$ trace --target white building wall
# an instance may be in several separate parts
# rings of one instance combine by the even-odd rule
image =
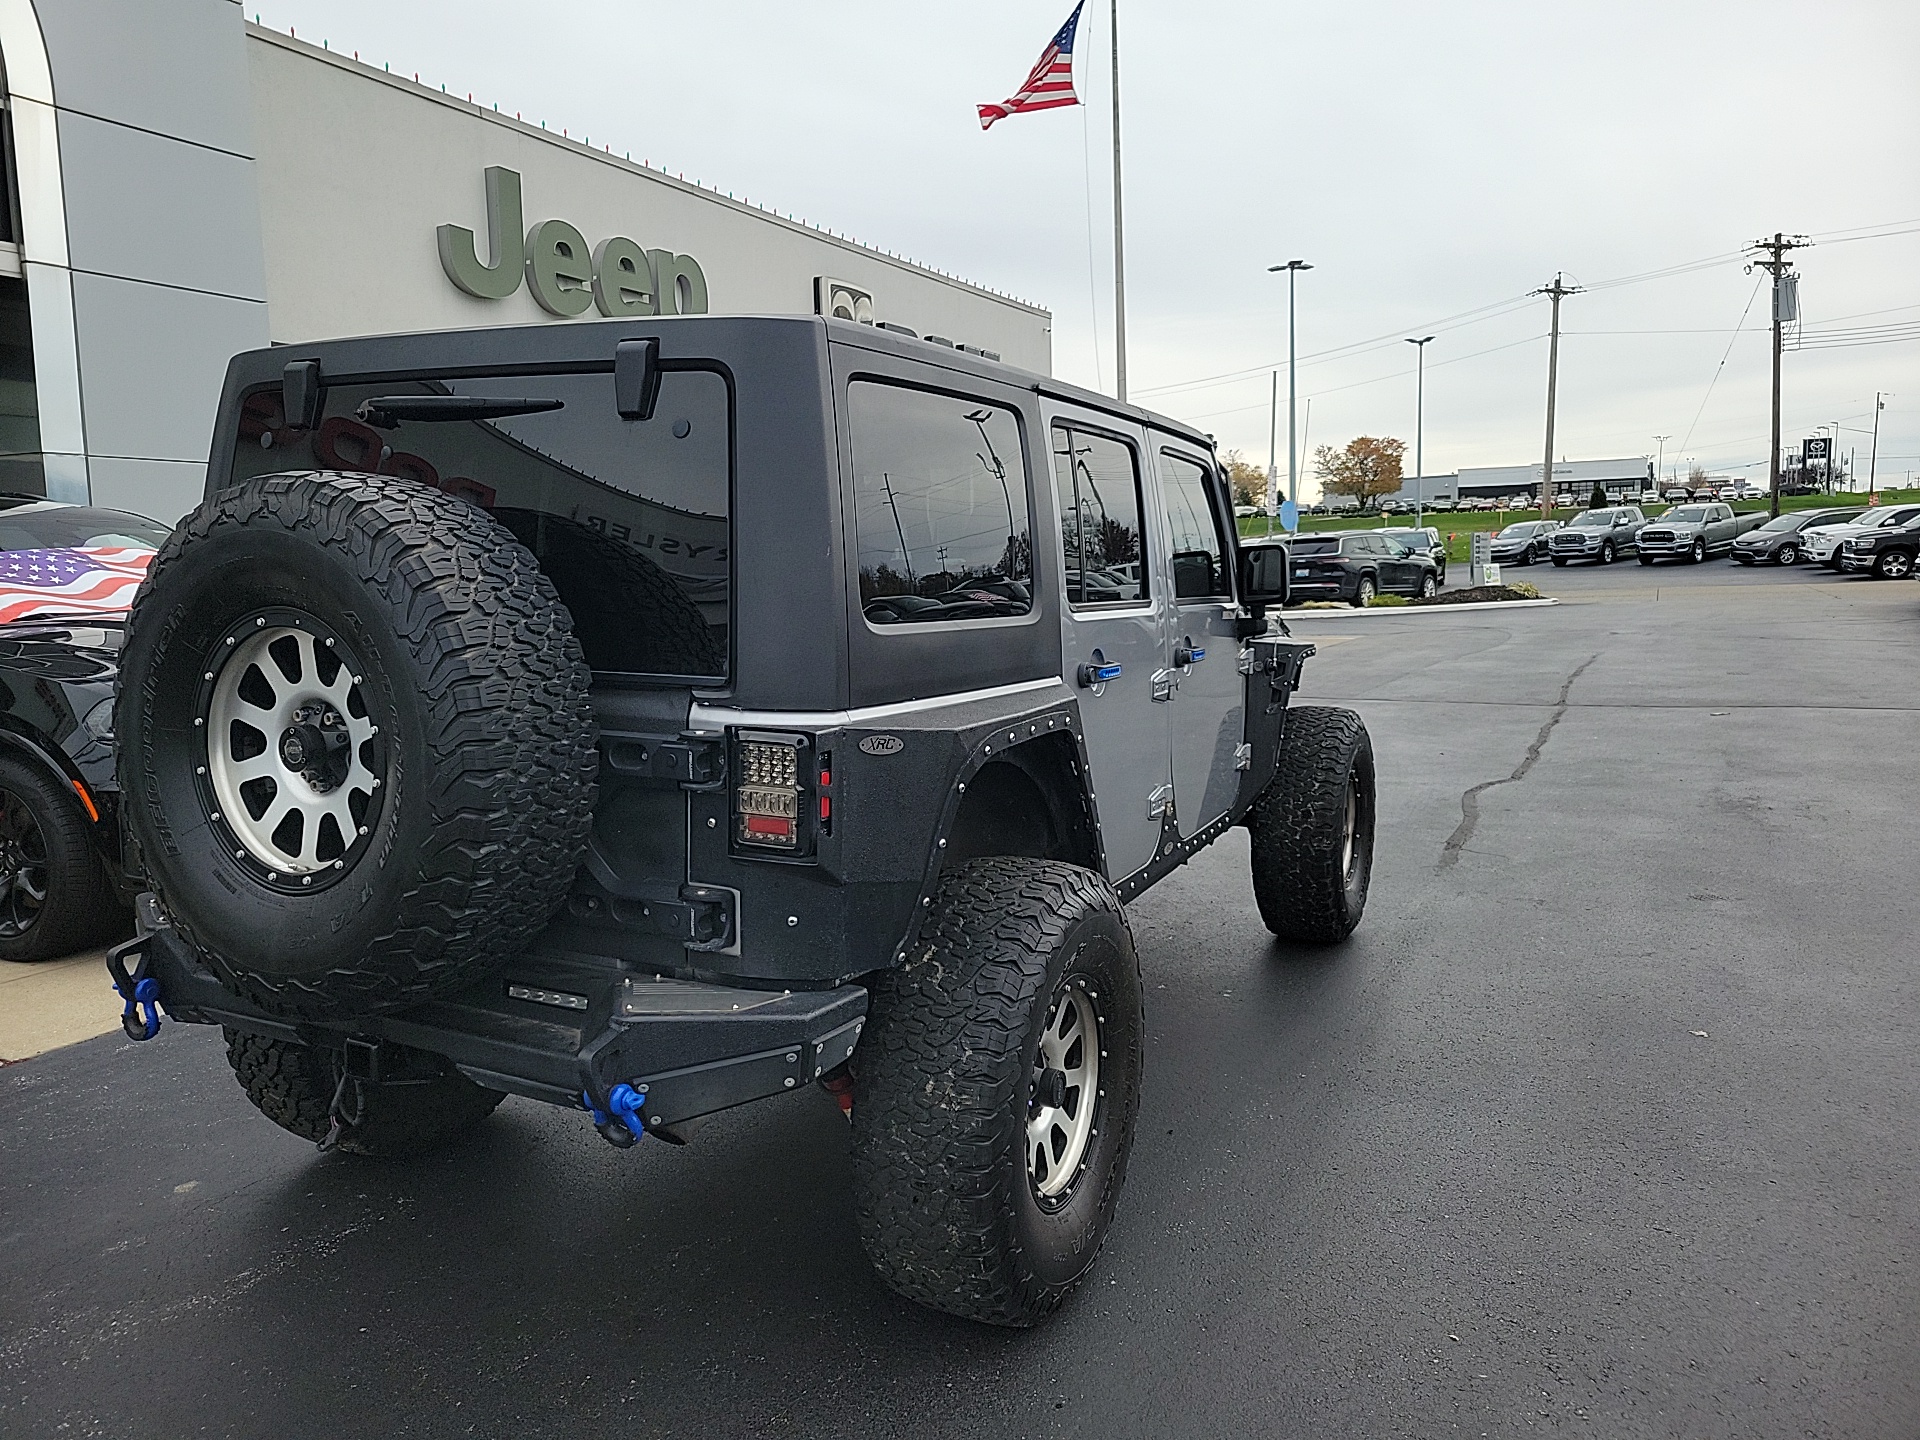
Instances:
[[[15,108],[26,272],[35,345],[36,386],[49,494],[175,519],[200,497],[216,399],[231,354],[267,341],[266,295],[244,81],[243,16],[235,0],[3,0],[0,31]],[[31,64],[31,22],[44,40],[44,72]]]
[[[876,318],[999,353],[1008,362],[1045,373],[1051,365],[1050,315],[1044,310],[827,235],[477,105],[268,30],[249,26],[247,51],[255,138],[264,161],[258,179],[273,339],[285,342],[372,333],[524,323],[568,323],[540,308],[524,285],[505,300],[482,300],[457,289],[440,267],[435,228],[449,222],[474,231],[483,262],[488,239],[482,171],[497,165],[520,173],[526,226],[554,217],[570,222],[592,246],[613,235],[695,257],[705,273],[712,313],[813,313],[816,275],[846,281],[874,294]]]

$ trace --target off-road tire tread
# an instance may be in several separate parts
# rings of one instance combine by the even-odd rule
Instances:
[[[280,1014],[377,1013],[453,990],[500,967],[544,927],[564,898],[589,837],[598,771],[597,732],[589,697],[591,675],[556,590],[533,556],[509,531],[470,503],[412,481],[356,472],[301,472],[262,476],[211,496],[179,525],[158,552],[130,610],[128,648],[191,596],[176,595],[167,583],[171,562],[188,546],[208,543],[228,529],[265,523],[342,557],[415,660],[394,682],[417,685],[430,719],[430,764],[418,781],[434,818],[414,878],[382,935],[335,970],[293,979],[262,974],[237,958],[213,953],[194,939],[193,916],[168,905],[174,926],[230,988]],[[122,792],[139,796],[135,746],[121,745]],[[129,694],[123,690],[116,717],[117,733],[130,736]],[[154,887],[164,905],[165,885],[154,874]]]
[[[1371,765],[1371,741],[1360,716],[1351,710],[1331,707],[1288,708],[1274,775],[1251,808],[1247,823],[1252,836],[1251,863],[1256,901],[1264,924],[1278,938],[1320,946],[1345,940],[1361,917],[1349,911],[1340,859],[1347,777],[1358,757],[1364,753]]]
[[[887,1285],[910,1300],[981,1322],[1012,1327],[1033,1326],[1059,1307],[1086,1269],[1062,1285],[1036,1278],[1014,1241],[1015,1184],[1025,1184],[1024,1154],[1010,1161],[1008,1149],[1022,1147],[1028,1075],[1022,1056],[1033,1006],[1047,1004],[1049,960],[1081,917],[1100,908],[1115,914],[1129,937],[1122,904],[1102,876],[1058,861],[997,857],[970,861],[946,873],[908,959],[874,984],[868,1023],[858,1055],[852,1123],[856,1218],[867,1255]],[[1099,1204],[1109,1219],[1124,1180],[1129,1145],[1124,1139]],[[1138,977],[1138,961],[1129,940],[1127,960]],[[1089,1268],[1100,1246],[1096,1241],[1085,1258]]]
[[[487,1117],[505,1099],[504,1093],[480,1086],[453,1071],[423,1083],[366,1087],[362,1122],[345,1133],[337,1148],[348,1153],[383,1158],[401,1158],[438,1147]],[[301,1044],[226,1029],[228,1063],[249,1099],[265,1116],[296,1136],[318,1144],[328,1133],[338,1074],[327,1054]]]

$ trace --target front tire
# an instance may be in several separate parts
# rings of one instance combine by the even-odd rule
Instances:
[[[1651,556],[1643,555],[1638,557],[1640,565],[1649,567],[1653,565],[1654,561]]]
[[[35,962],[66,956],[103,937],[123,913],[88,835],[87,823],[69,789],[37,766],[9,755],[0,757],[0,961]]]
[[[1707,547],[1704,541],[1697,539],[1690,550],[1689,557],[1690,564],[1702,564],[1707,559]]]
[[[1895,550],[1885,552],[1876,557],[1871,572],[1876,579],[1901,579],[1913,574],[1913,559],[1902,551]]]
[[[1249,812],[1254,892],[1263,922],[1276,937],[1322,946],[1344,940],[1360,922],[1368,894],[1375,823],[1375,766],[1370,737],[1360,717],[1350,710],[1322,707],[1288,709],[1275,774]]]
[[[397,1051],[386,1062],[408,1072],[394,1082],[346,1086],[344,1104],[357,1113],[359,1122],[344,1129],[336,1148],[349,1153],[382,1158],[402,1158],[440,1146],[489,1116],[505,1097],[504,1093],[477,1085],[437,1058],[418,1051]],[[294,1135],[317,1144],[330,1133],[335,1095],[340,1094],[341,1064],[338,1056],[296,1043],[248,1034],[228,1028],[224,1030],[229,1064],[250,1101],[270,1119]]]
[[[1602,546],[1599,555],[1599,564],[1604,566],[1612,564],[1616,557],[1615,547],[1611,541],[1605,541]]]
[[[1434,574],[1428,574],[1423,577],[1419,594],[1424,599],[1433,597],[1437,594],[1438,582]]]
[[[875,983],[868,1023],[854,1060],[853,1165],[857,1224],[869,1259],[887,1286],[918,1303],[980,1322],[1015,1327],[1034,1326],[1058,1308],[1091,1267],[1111,1223],[1125,1174],[1138,1106],[1144,1034],[1139,966],[1121,903],[1102,876],[1061,862],[984,857],[949,870],[908,960]]]
[[[1793,544],[1785,544],[1780,547],[1775,556],[1777,563],[1783,566],[1791,566],[1797,564],[1802,555],[1798,546]]]
[[[1557,568],[1562,568],[1568,563],[1566,558],[1557,556],[1551,557],[1553,565]]]

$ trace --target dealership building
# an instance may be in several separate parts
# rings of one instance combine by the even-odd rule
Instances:
[[[0,0],[7,203],[0,217],[0,489],[118,507],[174,521],[202,492],[215,406],[229,357],[239,350],[359,334],[517,324],[587,323],[604,315],[835,313],[1050,372],[1051,316],[1042,308],[795,221],[494,108],[248,22],[235,0]]]
[[[1405,477],[1397,491],[1381,496],[1379,500],[1427,504],[1451,504],[1464,500],[1526,496],[1538,500],[1542,466],[1537,463],[1490,467],[1464,467],[1455,473]],[[1614,459],[1555,462],[1553,468],[1554,494],[1576,504],[1585,504],[1597,483],[1612,501],[1632,502],[1655,490],[1654,463],[1644,455]]]

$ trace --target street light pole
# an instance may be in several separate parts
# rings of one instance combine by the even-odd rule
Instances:
[[[1416,444],[1416,528],[1423,526],[1423,507],[1424,469],[1423,446],[1424,408],[1424,346],[1436,337],[1430,335],[1419,339],[1409,337],[1405,342],[1416,345],[1418,358],[1417,376]]]
[[[1656,493],[1667,484],[1664,475],[1664,443],[1671,435],[1659,435],[1654,437],[1659,445],[1659,460],[1656,471]]]
[[[1269,273],[1287,272],[1289,281],[1289,347],[1288,360],[1289,382],[1289,486],[1288,499],[1298,504],[1298,455],[1296,445],[1297,384],[1296,378],[1295,283],[1298,272],[1314,268],[1310,263],[1295,258],[1282,265],[1269,267]]]

